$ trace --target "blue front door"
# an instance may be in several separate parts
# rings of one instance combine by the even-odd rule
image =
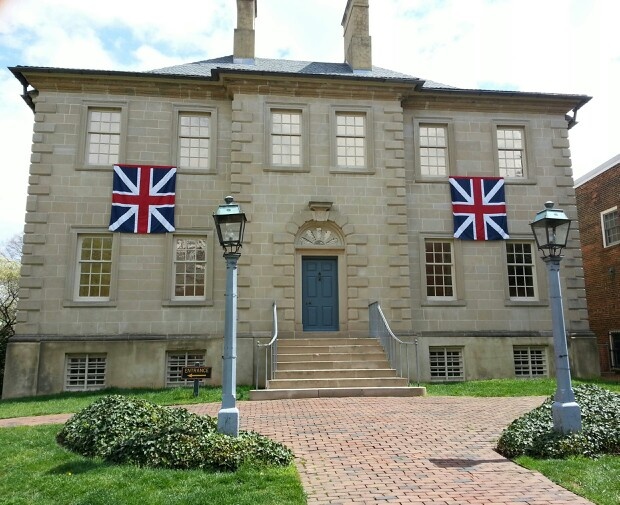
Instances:
[[[336,257],[302,257],[302,300],[303,308],[302,315],[303,331],[338,331],[338,266]]]

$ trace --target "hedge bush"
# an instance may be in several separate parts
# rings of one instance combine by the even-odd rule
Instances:
[[[96,401],[69,419],[57,436],[57,441],[61,446],[86,457],[99,457],[107,461],[154,468],[235,470],[245,463],[285,466],[292,462],[293,454],[288,448],[255,432],[241,431],[237,438],[217,433],[217,420],[211,417],[195,415],[184,409],[163,407],[140,399],[111,395]]]
[[[524,454],[535,458],[558,459],[580,455],[591,457],[604,454],[615,455],[620,454],[620,395],[594,385],[579,385],[574,388],[575,398],[581,410],[582,422],[582,432],[564,435],[553,429],[552,409],[553,397],[549,397],[542,405],[514,421],[504,430],[497,444],[497,452],[511,459]]]

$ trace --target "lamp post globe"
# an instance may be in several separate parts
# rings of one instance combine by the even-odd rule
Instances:
[[[218,432],[224,434],[236,437],[239,433],[239,411],[236,405],[236,338],[237,316],[237,265],[242,245],[245,226],[247,219],[238,204],[234,203],[233,197],[227,196],[224,204],[219,206],[213,216],[219,241],[224,251],[227,271],[226,280],[224,340],[224,346],[222,370],[222,405],[218,415]]]
[[[538,248],[542,253],[542,258],[546,265],[548,274],[549,296],[552,314],[552,322],[555,366],[557,387],[552,406],[553,424],[556,431],[563,433],[580,432],[582,427],[580,406],[576,403],[571,383],[571,378],[560,282],[559,269],[562,258],[561,253],[567,244],[571,221],[561,209],[554,209],[554,202],[545,202],[545,208],[538,213],[530,225]]]

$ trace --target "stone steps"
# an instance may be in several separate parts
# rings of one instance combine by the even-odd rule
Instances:
[[[396,371],[390,368],[386,355],[380,343],[373,338],[353,338],[331,337],[327,334],[310,338],[280,339],[278,343],[277,371],[265,390],[254,390],[250,392],[250,400],[361,396],[417,396],[425,394],[425,388],[413,388],[408,386],[407,379],[398,377]]]

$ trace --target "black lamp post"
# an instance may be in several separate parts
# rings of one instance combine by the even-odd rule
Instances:
[[[237,265],[242,245],[245,226],[247,220],[239,205],[233,202],[233,197],[227,196],[225,200],[226,204],[220,205],[213,216],[220,244],[224,250],[224,256],[227,268],[223,366],[222,391],[222,405],[218,415],[218,432],[232,436],[238,436],[239,430],[239,411],[236,405],[236,336],[237,314]]]
[[[571,379],[561,292],[559,270],[562,250],[566,247],[571,221],[561,209],[554,209],[554,202],[545,202],[545,208],[537,213],[532,223],[530,223],[538,249],[542,252],[542,259],[547,264],[550,305],[551,303],[554,348],[557,388],[552,406],[553,421],[555,430],[563,433],[578,432],[582,428],[580,408],[576,402],[571,384]]]

